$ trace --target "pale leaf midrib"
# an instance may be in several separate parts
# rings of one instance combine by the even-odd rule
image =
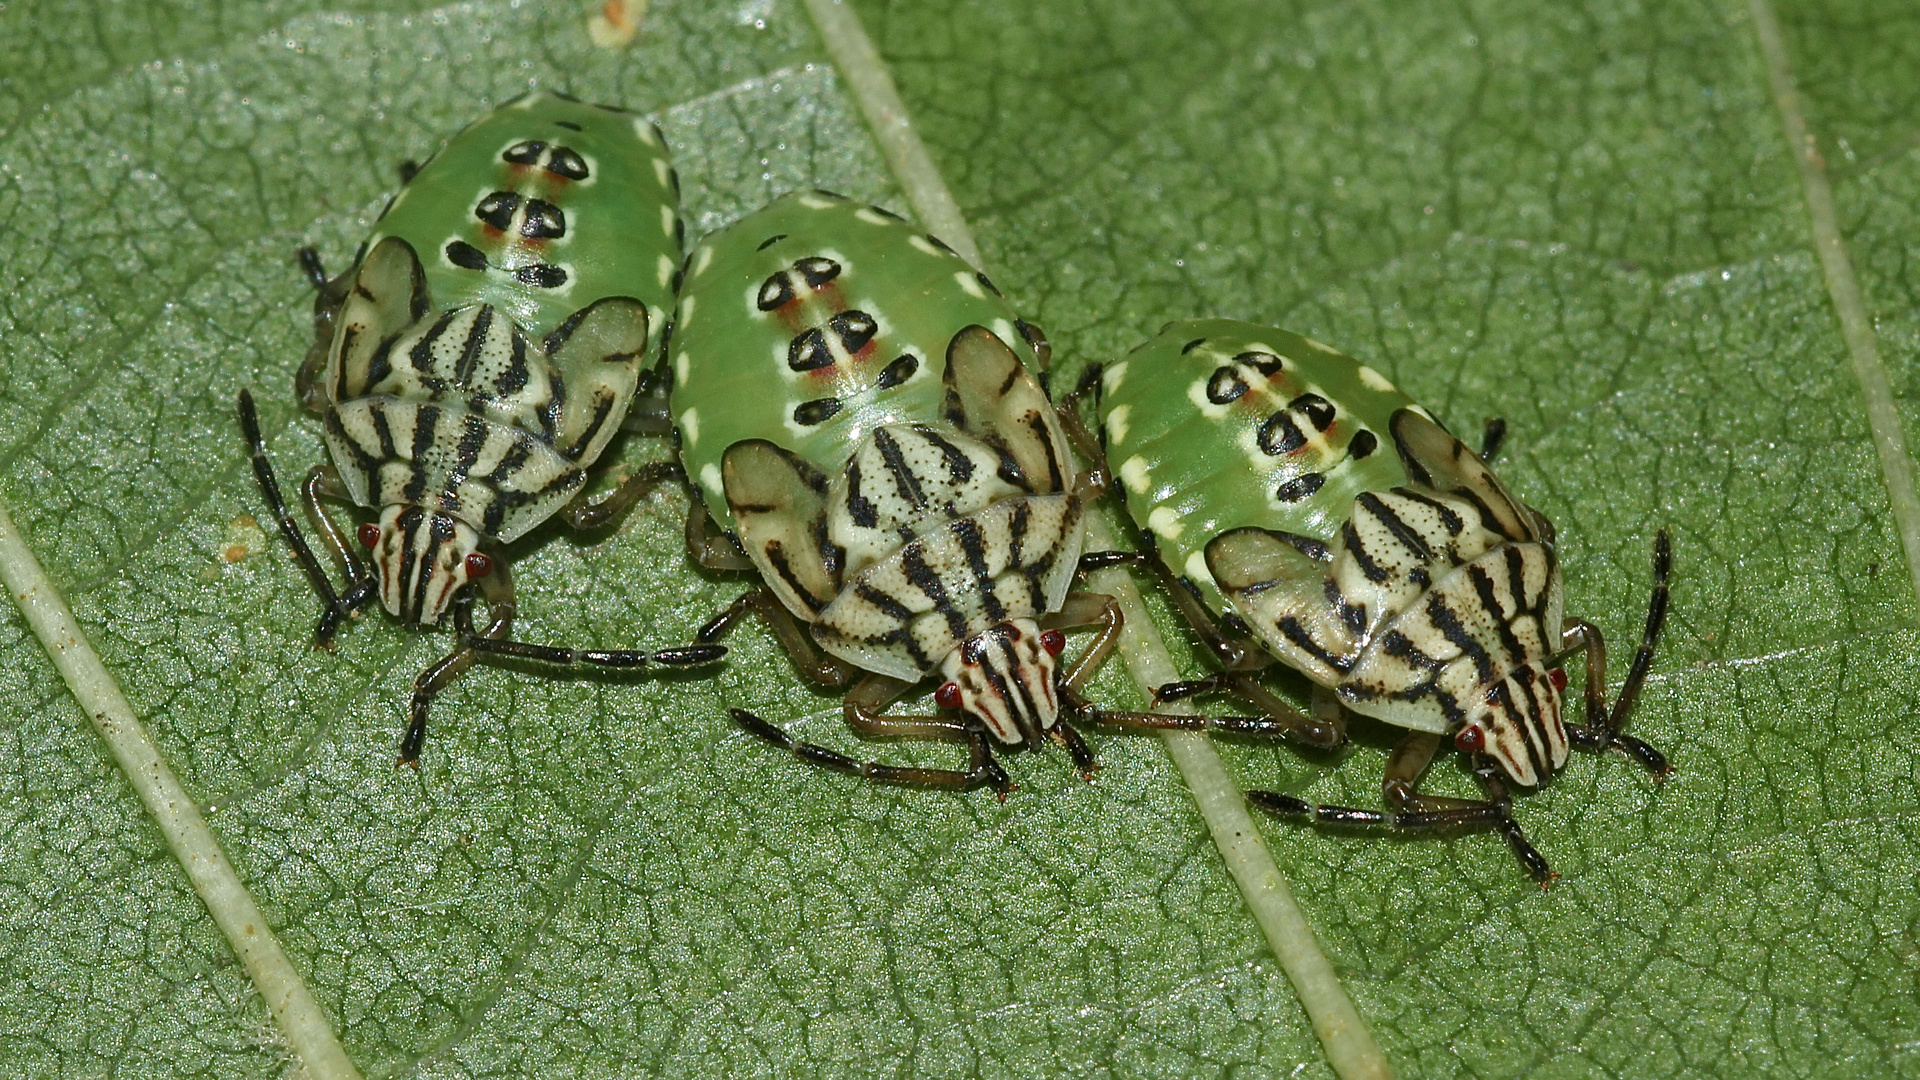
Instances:
[[[1749,9],[1773,99],[1780,118],[1787,147],[1801,180],[1815,249],[1866,408],[1873,445],[1879,457],[1895,523],[1916,595],[1920,601],[1920,496],[1916,496],[1913,465],[1888,374],[1835,209],[1830,178],[1809,127],[1780,24],[1769,0],[1749,0]]]

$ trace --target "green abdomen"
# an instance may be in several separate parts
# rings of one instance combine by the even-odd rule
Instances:
[[[1387,430],[1393,410],[1415,405],[1380,374],[1324,345],[1285,331],[1229,320],[1192,320],[1174,324],[1106,370],[1100,412],[1110,464],[1136,526],[1151,534],[1166,565],[1193,582],[1214,612],[1227,610],[1201,554],[1209,540],[1236,527],[1256,526],[1332,545],[1361,492],[1391,489],[1408,479]]]

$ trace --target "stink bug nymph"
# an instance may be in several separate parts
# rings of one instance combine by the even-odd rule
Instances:
[[[861,761],[793,737],[743,708],[732,714],[750,732],[814,764],[884,782],[943,787],[1012,786],[993,752],[1058,741],[1090,775],[1093,755],[1068,719],[1141,727],[1195,725],[1194,718],[1101,711],[1079,696],[1083,685],[1114,647],[1121,615],[1111,597],[1071,591],[1084,546],[1086,508],[1106,487],[1101,469],[1075,474],[1064,429],[1029,367],[1043,365],[1049,351],[1041,332],[1018,318],[983,273],[897,215],[821,191],[786,196],[704,240],[689,257],[670,351],[683,465],[707,509],[690,524],[690,547],[708,567],[756,571],[762,582],[700,633],[712,641],[748,612],[762,617],[804,672],[828,686],[848,686],[844,718],[861,735],[964,741],[971,752],[966,770],[910,768]],[[884,710],[928,678],[936,680],[937,715],[893,716]],[[1081,657],[1061,663],[1065,628],[1100,628]],[[708,514],[726,535],[711,535]]]
[[[1326,747],[1343,739],[1343,708],[1410,731],[1388,762],[1383,791],[1393,813],[1309,804],[1284,793],[1249,792],[1250,799],[1276,814],[1338,824],[1382,824],[1409,831],[1481,826],[1501,831],[1536,880],[1550,881],[1551,869],[1511,817],[1507,783],[1537,788],[1567,764],[1569,748],[1621,750],[1660,777],[1669,767],[1659,751],[1622,730],[1650,666],[1665,614],[1671,551],[1664,531],[1656,538],[1652,598],[1640,647],[1614,705],[1607,706],[1605,648],[1597,626],[1564,615],[1563,583],[1552,523],[1513,495],[1487,464],[1380,374],[1324,345],[1282,330],[1223,320],[1177,322],[1121,360],[1090,373],[1062,413],[1077,428],[1074,399],[1098,386],[1107,459],[1150,553],[1146,558],[1223,670],[1211,678],[1160,688],[1161,700],[1218,690],[1252,701],[1301,741]],[[1465,755],[1487,798],[1470,802],[1419,794],[1419,783],[1445,738]],[[1304,674],[1317,688],[1312,716],[1301,715],[1259,684],[1252,674],[1275,659]],[[1585,721],[1563,722],[1564,660],[1585,652]]]
[[[516,602],[504,546],[555,515],[577,528],[597,527],[678,469],[670,465],[642,469],[597,503],[580,498],[590,467],[620,428],[635,394],[650,338],[664,324],[682,244],[677,180],[657,128],[638,115],[549,93],[530,93],[507,103],[460,133],[423,166],[411,168],[349,270],[329,281],[311,249],[300,256],[316,286],[315,342],[296,380],[302,403],[321,417],[333,464],[314,467],[301,490],[307,515],[347,580],[339,594],[304,539],[273,478],[250,393],[241,391],[238,412],[262,492],[324,605],[315,644],[329,647],[342,621],[378,597],[388,612],[408,625],[438,625],[451,609],[462,643],[417,679],[401,762],[418,759],[431,697],[481,654],[614,667],[709,664],[725,651],[711,644],[659,651],[558,649],[507,640]],[[364,561],[323,505],[328,499],[375,509],[377,517],[354,528]],[[476,631],[470,609],[476,592],[487,606],[488,624]]]

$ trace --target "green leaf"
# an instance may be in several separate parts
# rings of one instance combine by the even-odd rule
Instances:
[[[421,773],[391,767],[412,678],[449,644],[372,613],[325,655],[307,647],[317,604],[264,518],[232,414],[236,391],[253,388],[284,483],[324,457],[317,429],[292,403],[292,372],[312,336],[296,246],[344,264],[408,160],[529,83],[655,112],[675,149],[696,235],[792,187],[820,185],[906,209],[900,189],[798,2],[655,3],[631,51],[594,48],[585,7],[503,2],[416,9],[178,3],[0,7],[0,495],[193,797],[366,1075],[1330,1075],[1317,1042],[1158,741],[1094,733],[1104,769],[1088,786],[1058,753],[1016,756],[1012,799],[884,790],[809,770],[734,732],[723,709],[742,702],[829,746],[911,760],[953,761],[953,750],[859,744],[760,631],[749,628],[717,679],[547,680],[530,671],[478,667],[441,698]],[[1677,765],[1663,788],[1620,759],[1580,759],[1516,813],[1563,878],[1542,895],[1492,836],[1393,842],[1262,823],[1268,841],[1366,1021],[1402,1076],[1875,1076],[1920,1074],[1915,576],[1867,408],[1909,418],[1920,303],[1908,265],[1920,191],[1912,14],[1890,4],[1784,5],[1777,14],[1892,392],[1863,393],[1829,286],[1753,19],[1740,4],[1255,4],[980,0],[963,6],[862,2],[861,13],[1002,289],[1053,337],[1062,381],[1177,318],[1216,314],[1280,323],[1366,358],[1460,431],[1508,418],[1503,477],[1559,526],[1570,607],[1608,632],[1617,678],[1644,614],[1653,530],[1675,530],[1674,616],[1633,726]],[[0,618],[0,936],[0,1070],[12,1075],[269,1076],[290,1064],[265,1006],[24,621]],[[570,644],[677,644],[742,586],[690,570],[680,552],[681,495],[659,494],[607,537],[543,529],[515,548],[524,638]],[[1391,731],[1356,721],[1354,748],[1329,759],[1261,745],[1220,745],[1242,783],[1372,807]],[[628,468],[667,451],[631,438],[616,453]],[[1457,768],[1437,765],[1433,790],[1467,793]],[[1130,699],[1117,665],[1099,691]]]

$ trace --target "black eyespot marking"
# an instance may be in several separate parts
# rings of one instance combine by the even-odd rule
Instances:
[[[1189,354],[1204,343],[1206,339],[1201,338],[1191,340],[1184,345],[1181,350],[1181,355]]]
[[[763,250],[786,238],[786,234],[775,234],[762,241],[755,250]]]
[[[681,182],[676,169],[669,167],[669,185],[673,194],[677,197],[681,194]]]
[[[479,249],[464,241],[455,239],[449,242],[444,249],[444,253],[448,260],[457,267],[473,270],[484,270],[489,266],[486,257]]]
[[[1318,431],[1326,432],[1333,424],[1337,414],[1334,406],[1326,399],[1317,394],[1306,393],[1288,403],[1288,409],[1304,414]]]
[[[1280,357],[1271,353],[1260,351],[1247,351],[1234,356],[1235,362],[1248,365],[1256,369],[1264,376],[1270,378],[1276,373],[1285,370],[1285,361]]]
[[[1349,455],[1356,460],[1363,459],[1372,454],[1378,445],[1378,439],[1370,430],[1362,429],[1355,433],[1349,443]]]
[[[520,230],[522,236],[531,239],[550,239],[564,237],[566,230],[565,213],[555,204],[539,199],[532,199],[526,205],[525,216]]]
[[[909,380],[917,371],[919,360],[914,354],[905,353],[888,364],[879,377],[878,387],[884,389],[900,385]]]
[[[814,426],[824,422],[839,412],[842,406],[841,401],[835,396],[808,401],[796,406],[793,412],[794,421],[803,426]]]
[[[844,351],[850,355],[857,354],[870,343],[877,331],[877,324],[871,316],[859,310],[851,310],[834,315],[829,322],[830,327],[839,335]]]
[[[934,246],[945,253],[958,257],[958,253],[938,237],[931,234],[926,234],[925,239]]]
[[[820,188],[813,189],[816,194],[822,195],[838,201],[849,201],[846,196],[828,189]]]
[[[1276,411],[1257,430],[1257,442],[1263,452],[1269,455],[1278,456],[1296,451],[1305,444],[1305,437],[1287,410]]]
[[[1289,503],[1301,501],[1315,494],[1324,484],[1326,479],[1324,473],[1307,473],[1278,486],[1275,493],[1280,501]]]
[[[1248,386],[1234,365],[1223,365],[1215,370],[1207,383],[1206,394],[1209,401],[1218,405],[1225,405],[1237,400],[1247,392]]]
[[[570,121],[560,120],[555,120],[556,125],[570,130],[578,132],[583,130],[581,125]]]
[[[494,229],[505,232],[511,225],[512,219],[522,199],[519,194],[507,191],[496,191],[483,198],[474,210],[475,217]]]
[[[569,274],[562,268],[553,264],[537,263],[520,267],[513,272],[515,278],[524,284],[539,288],[557,288],[566,284]]]
[[[832,259],[815,256],[797,260],[793,265],[795,270],[799,271],[809,287],[813,289],[818,289],[835,279],[841,273],[842,267]]]
[[[870,209],[879,214],[895,221],[903,222],[906,220],[900,215],[877,205],[870,205]]]
[[[585,161],[578,153],[567,147],[559,146],[553,148],[546,165],[547,172],[572,180],[579,181],[587,179],[589,174]]]
[[[769,276],[758,291],[756,302],[760,311],[773,311],[792,301],[795,295],[788,272],[782,271]]]
[[[997,288],[984,273],[976,272],[976,277],[980,284],[988,291],[998,298],[1002,295]]]
[[[797,372],[807,371],[829,366],[834,362],[822,331],[818,328],[811,328],[794,337],[790,342],[788,360],[790,369]]]
[[[509,163],[521,165],[533,165],[538,163],[546,148],[546,143],[535,140],[527,140],[512,145],[503,152],[502,159]]]
[[[684,248],[686,231],[684,220],[676,215],[674,227],[675,238],[677,246]]]

